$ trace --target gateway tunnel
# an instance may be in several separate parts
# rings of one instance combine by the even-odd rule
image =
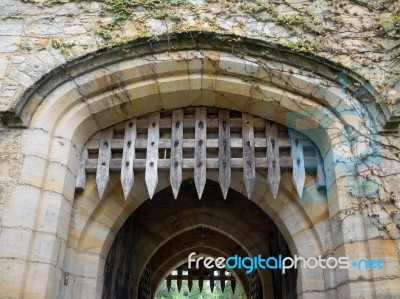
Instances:
[[[104,275],[103,298],[136,298],[134,295],[137,291],[137,298],[154,299],[160,286],[165,281],[169,291],[173,282],[181,292],[182,282],[186,281],[191,293],[194,283],[201,291],[206,284],[213,290],[215,285],[219,284],[221,290],[228,293],[241,292],[247,298],[296,298],[296,270],[292,269],[282,276],[280,269],[272,270],[255,270],[248,274],[245,269],[206,269],[202,263],[198,269],[194,262],[188,270],[188,256],[195,251],[197,257],[222,257],[237,256],[242,257],[267,256],[290,256],[290,252],[285,241],[273,222],[258,206],[241,194],[233,190],[229,190],[227,199],[224,200],[217,182],[207,180],[202,198],[198,199],[193,179],[183,181],[177,200],[175,200],[171,188],[167,188],[155,194],[152,200],[145,201],[125,223],[119,232],[107,257]],[[140,282],[136,291],[135,282]]]

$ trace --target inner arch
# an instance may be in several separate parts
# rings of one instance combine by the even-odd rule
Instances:
[[[258,255],[266,257],[272,255],[271,250],[277,246],[274,242],[274,236],[278,231],[273,222],[257,205],[245,198],[242,194],[231,190],[225,201],[216,182],[207,181],[203,199],[197,200],[196,191],[192,178],[184,181],[178,199],[174,199],[171,189],[167,188],[157,192],[153,199],[145,202],[138,208],[126,222],[117,235],[106,260],[105,277],[103,292],[103,298],[112,298],[112,293],[130,286],[132,294],[139,294],[144,286],[138,283],[149,270],[151,298],[154,298],[156,290],[160,283],[181,260],[189,252],[195,251],[199,254],[208,255],[219,255],[225,257],[236,255],[254,257]],[[253,272],[260,277],[259,293],[264,295],[256,298],[280,298],[281,294],[274,294],[274,286],[281,277],[278,270],[273,273],[267,270]],[[246,292],[247,298],[251,298],[250,293],[252,288],[250,275],[246,275],[242,270],[235,270],[235,275]],[[125,274],[115,270],[119,263],[125,265],[121,260],[128,259],[135,269],[125,268]],[[118,285],[116,276],[128,275],[130,283],[122,279],[126,285]],[[291,255],[286,244],[281,249],[283,255]],[[134,253],[134,261],[130,260],[132,256],[126,257],[126,253],[122,248],[129,249],[129,254]],[[290,289],[295,299],[296,285],[292,284]],[[128,235],[135,238],[126,241]],[[291,276],[296,278],[296,273],[292,272]]]

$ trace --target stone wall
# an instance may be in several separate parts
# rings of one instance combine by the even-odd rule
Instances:
[[[161,1],[151,0],[141,1],[135,0],[124,2],[113,0],[101,2],[77,2],[42,0],[22,2],[15,0],[3,0],[0,5],[0,77],[1,81],[0,111],[4,111],[21,97],[25,90],[44,75],[67,60],[71,60],[100,49],[109,47],[142,37],[147,37],[157,40],[157,36],[174,32],[207,31],[226,33],[256,38],[287,47],[293,50],[316,55],[350,69],[370,82],[377,92],[377,98],[393,105],[399,98],[399,70],[398,62],[399,50],[396,38],[399,34],[400,22],[399,18],[400,4],[396,1],[337,1],[333,4],[329,1],[276,1],[272,3],[264,1],[227,1],[181,0]],[[398,107],[389,107],[398,116]]]

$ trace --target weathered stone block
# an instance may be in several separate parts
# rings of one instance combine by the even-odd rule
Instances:
[[[400,298],[400,278],[396,278],[394,279],[386,279],[378,280],[374,282],[375,287],[377,296],[376,298],[378,299],[395,298]]]
[[[293,236],[304,231],[310,227],[309,223],[305,217],[299,217],[298,213],[298,209],[297,204],[293,203],[291,204],[286,206],[282,209],[277,212],[280,219],[283,223],[285,223],[286,228],[291,236]]]
[[[35,299],[46,298],[50,298],[51,295],[55,286],[55,276],[56,270],[53,265],[35,262],[33,262],[28,264],[28,270],[27,268],[25,287],[23,291],[25,297]],[[40,275],[37,274],[40,273]]]
[[[39,189],[35,187],[28,185],[19,185],[15,186],[11,192],[11,196],[6,200],[3,207],[4,211],[2,221],[2,225],[9,227],[19,227],[27,229],[33,229],[36,217],[37,205],[40,199],[41,193]]]
[[[21,35],[24,23],[24,19],[6,19],[4,20],[0,20],[0,36],[17,36]]]
[[[64,195],[68,200],[72,200],[75,190],[76,177],[70,171],[67,166],[58,163],[48,162],[48,166],[46,175],[46,179],[43,183],[43,189],[51,191]]]
[[[365,241],[369,247],[370,255],[372,259],[378,259],[382,260],[383,264],[383,270],[377,267],[371,269],[374,279],[386,277],[400,277],[400,267],[399,256],[398,254],[396,240],[382,240],[377,239]]]
[[[87,32],[85,28],[83,26],[79,26],[75,25],[76,26],[65,27],[64,29],[66,34],[74,35],[77,34],[82,34]]]
[[[319,222],[315,224],[314,227],[319,238],[323,254],[332,254],[334,249],[332,233],[331,222],[327,219],[324,220]]]
[[[78,270],[76,274],[80,276],[96,278],[99,276],[102,276],[102,274],[98,272],[98,268],[101,263],[105,264],[104,263],[104,259],[99,255],[91,253],[85,253],[80,253],[77,260],[78,260]]]
[[[311,257],[315,257],[319,255],[323,255],[318,237],[315,232],[312,228],[308,228],[293,235],[287,236],[286,240],[291,240],[287,242],[290,244],[292,239],[297,252],[295,254],[306,258]]]
[[[187,52],[181,51],[180,52],[176,52],[157,54],[153,56],[148,57],[148,62],[150,62],[150,67],[152,71],[154,76],[161,78],[167,75],[188,74],[188,62],[186,58],[187,56]]]
[[[11,156],[5,155],[0,158],[0,183],[9,184],[7,183],[12,183],[13,179],[12,180],[11,170],[12,172],[11,165],[12,165],[10,160],[14,157]]]
[[[309,269],[305,269],[299,266],[298,271],[298,278],[297,289],[298,293],[309,292],[313,292],[324,291],[325,289],[325,285],[323,271],[321,268]]]
[[[65,139],[60,137],[53,137],[51,144],[50,156],[48,157],[48,161],[58,163],[62,165],[67,165],[72,174],[75,176],[77,175],[81,153],[70,140]]]
[[[332,226],[332,232],[334,247],[335,248],[342,245],[342,244],[357,241],[364,240],[366,236],[365,233],[365,226],[363,214],[357,211],[351,210],[352,216],[347,218],[345,213],[344,213],[338,217],[339,218],[331,222]]]
[[[373,284],[367,281],[352,281],[347,284],[339,286],[338,291],[338,298],[343,299],[351,298],[352,299],[360,299],[375,298],[375,293]]]
[[[12,69],[9,74],[9,78],[15,82],[16,82],[26,88],[27,88],[34,84],[35,82],[38,78],[35,78],[28,75],[22,71],[20,70]],[[1,36],[0,38],[0,43],[1,41]],[[1,47],[0,50],[1,52]]]
[[[189,79],[188,79],[187,75],[183,75],[178,78],[174,78],[173,80],[169,79],[162,79],[162,78],[158,80],[158,84],[160,92],[160,98],[162,105],[164,109],[170,109],[182,107],[191,105],[189,92],[190,93]]]
[[[58,23],[53,20],[45,19],[32,19],[25,23],[27,24],[26,25],[25,34],[40,36],[51,35],[56,36],[56,35],[64,33],[64,31],[63,24]]]
[[[335,290],[337,286],[336,273],[336,269],[331,269],[327,267],[324,270],[323,269],[325,285],[327,290]],[[323,257],[326,259],[327,259],[334,256],[331,255],[330,255]],[[331,298],[330,296],[329,298]]]
[[[44,191],[41,197],[41,206],[42,208],[38,211],[36,223],[36,229],[39,231],[53,234],[57,234],[62,239],[66,240],[68,236],[68,230],[70,221],[71,211],[71,203],[62,195],[54,192]]]
[[[32,129],[28,130],[25,130],[22,135],[21,149],[21,153],[25,155],[37,156],[46,159],[48,155],[48,151],[50,139],[49,133],[43,130],[39,129]]]
[[[4,78],[5,74],[6,74],[9,62],[9,56],[4,54],[0,54],[0,79]],[[0,87],[1,89],[1,84]]]
[[[98,282],[95,278],[85,277],[78,277],[75,279],[73,293],[73,298],[75,298],[96,299],[96,292],[93,290],[96,290]]]
[[[27,230],[22,228],[7,228],[3,227],[0,233],[0,257],[5,258],[16,259],[27,260],[29,252],[29,247],[32,235],[32,231]]]
[[[20,184],[25,184],[34,186],[40,188],[42,188],[43,181],[43,177],[45,172],[47,161],[37,156],[24,156],[22,170],[21,168]]]
[[[345,283],[348,281],[360,281],[367,280],[371,278],[371,270],[364,267],[357,268],[358,262],[362,259],[370,259],[368,247],[365,241],[358,241],[360,242],[348,243],[344,244],[335,250],[335,255],[337,258],[342,257],[348,257],[349,265],[349,269],[342,269],[336,268],[337,281],[338,285]],[[354,267],[352,264],[354,261],[356,264]]]
[[[0,36],[0,53],[7,53],[14,52],[18,50],[18,45],[19,45],[21,41],[21,37],[19,36]]]
[[[26,265],[26,261],[21,259],[12,259],[0,257],[0,269],[2,269],[0,272],[0,295],[4,298],[19,298],[20,294],[23,287],[23,275]]]
[[[219,62],[218,66],[219,70],[225,73],[232,73],[236,75],[244,75],[252,77],[256,77],[258,73],[259,69],[259,65],[255,61],[255,60],[249,57],[241,58],[236,57],[229,54],[222,53],[219,57]]]
[[[30,261],[33,262],[43,263],[50,264],[55,266],[57,263],[59,258],[58,254],[60,250],[61,244],[62,241],[55,235],[47,233],[41,232],[35,232],[33,238],[32,246],[30,253]]]

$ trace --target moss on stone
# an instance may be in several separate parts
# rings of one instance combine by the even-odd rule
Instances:
[[[53,39],[51,42],[51,46],[56,49],[60,50],[60,52],[64,55],[68,55],[69,53],[70,48],[74,46],[74,44],[70,44],[68,43],[62,42],[56,39]]]
[[[88,30],[86,37],[93,37],[94,44],[80,43],[72,49],[67,45],[75,41],[74,37],[68,36],[72,41],[65,40],[66,45],[60,46],[63,54],[69,53],[72,59],[80,56],[93,49],[108,48],[142,37],[155,39],[160,35],[178,32],[192,32],[195,36],[197,32],[212,31],[219,33],[232,33],[238,36],[249,36],[278,45],[297,53],[308,54],[312,53],[338,63],[348,69],[352,69],[373,81],[376,88],[388,92],[396,87],[398,73],[397,69],[400,53],[400,47],[396,46],[396,39],[400,30],[400,5],[399,1],[381,0],[374,1],[362,0],[342,0],[333,2],[318,0],[308,2],[289,0],[266,1],[262,0],[244,0],[240,1],[228,0],[221,1],[207,0],[200,1],[188,0],[101,0],[94,2],[103,9],[95,11],[89,9],[93,3],[79,0],[23,0],[39,5],[56,6],[64,9],[60,3],[77,2],[77,7],[81,7],[83,14],[89,13],[98,21],[97,25]],[[386,70],[380,78],[376,75],[382,69]],[[77,13],[65,16],[76,19]],[[33,45],[32,53],[39,49]],[[371,58],[364,53],[371,53]],[[394,61],[389,65],[387,61]]]

